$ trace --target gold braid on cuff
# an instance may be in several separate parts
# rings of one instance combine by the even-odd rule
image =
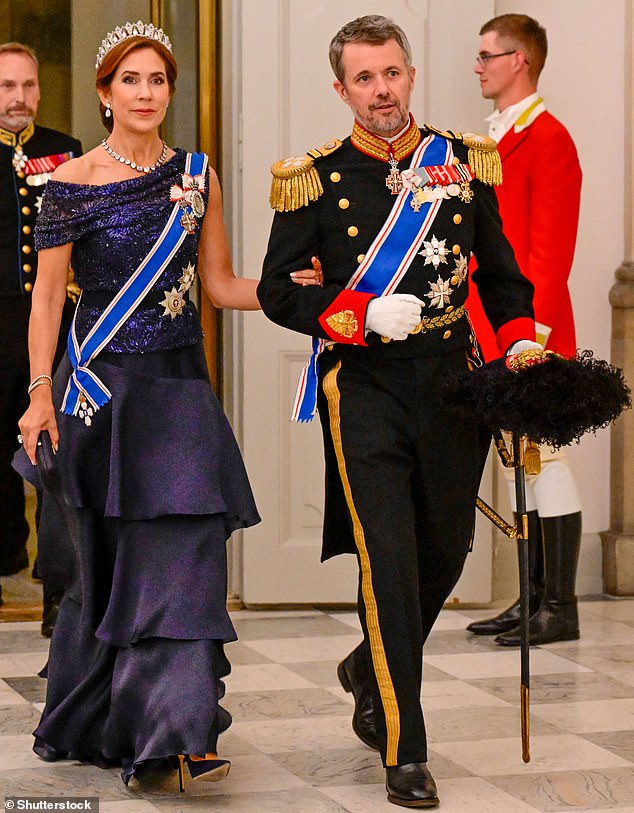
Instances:
[[[561,355],[549,350],[535,349],[525,350],[515,355],[508,356],[505,361],[507,368],[514,372],[518,372],[541,363],[548,361],[550,357],[556,357],[563,358]]]

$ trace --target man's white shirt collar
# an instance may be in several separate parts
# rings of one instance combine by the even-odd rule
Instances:
[[[538,93],[535,92],[515,104],[508,107],[503,111],[496,110],[484,120],[488,122],[489,128],[488,135],[498,143],[511,129],[519,117],[533,105],[539,103],[540,112],[545,108]]]

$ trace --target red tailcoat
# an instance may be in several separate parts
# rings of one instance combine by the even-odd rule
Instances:
[[[567,283],[573,260],[578,223],[582,175],[574,142],[565,127],[548,112],[544,112],[517,134],[512,127],[498,144],[503,170],[503,184],[496,189],[505,233],[514,249],[520,269],[533,282],[535,321],[553,329],[545,347],[566,355],[574,355],[576,348],[574,323],[570,296]],[[490,360],[500,355],[492,330],[482,308],[475,286],[471,285],[467,305],[485,359]]]

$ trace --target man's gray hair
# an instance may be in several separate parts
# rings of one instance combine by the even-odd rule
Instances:
[[[25,44],[17,42],[7,42],[0,45],[0,55],[7,53],[15,53],[24,55],[30,57],[38,69],[39,67],[39,63],[35,51],[29,46]]]
[[[380,15],[367,15],[358,18],[344,25],[334,37],[330,43],[329,56],[331,66],[338,81],[344,83],[344,71],[342,63],[342,57],[344,45],[350,43],[382,44],[394,39],[402,49],[407,68],[411,66],[412,57],[410,44],[403,30],[392,20]]]

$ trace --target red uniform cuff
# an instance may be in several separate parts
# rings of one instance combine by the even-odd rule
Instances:
[[[319,317],[319,322],[322,328],[333,341],[340,343],[368,346],[365,340],[365,317],[369,301],[374,298],[373,294],[354,291],[346,289],[339,294]]]
[[[535,325],[534,320],[528,317],[522,317],[506,323],[496,332],[496,341],[501,354],[504,355],[510,346],[516,342],[523,339],[535,341]]]

